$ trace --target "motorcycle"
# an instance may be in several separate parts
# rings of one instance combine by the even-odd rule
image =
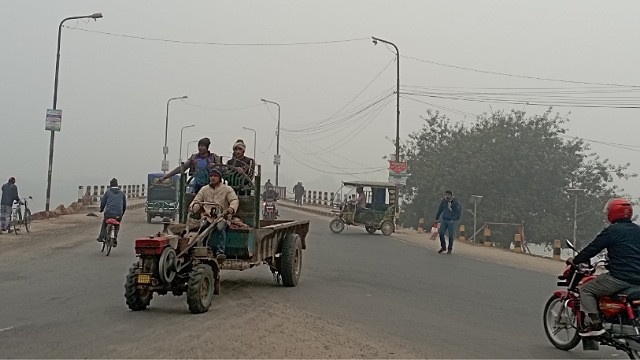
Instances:
[[[582,339],[584,350],[598,350],[600,345],[610,346],[625,352],[632,359],[640,359],[640,287],[633,287],[622,292],[611,296],[603,296],[598,299],[599,305],[599,314],[606,332],[598,337],[581,337],[578,332],[584,324],[584,313],[580,311],[580,295],[577,287],[596,278],[595,272],[599,268],[608,268],[607,260],[598,260],[594,265],[588,264],[568,265],[562,275],[558,276],[558,286],[567,287],[555,291],[545,305],[543,321],[546,335],[550,341],[556,348],[567,351],[573,349]],[[574,245],[567,241],[567,245],[575,251]]]
[[[274,200],[265,200],[263,203],[263,219],[268,220],[276,220],[278,216],[278,212],[276,206],[276,204]]]

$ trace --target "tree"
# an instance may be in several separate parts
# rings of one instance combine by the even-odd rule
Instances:
[[[601,209],[608,198],[621,195],[622,190],[611,184],[613,177],[626,178],[638,176],[627,172],[629,164],[615,165],[591,152],[585,141],[567,136],[566,120],[550,109],[540,115],[526,116],[525,112],[513,110],[509,112],[499,111],[481,115],[473,125],[467,126],[453,122],[437,112],[427,111],[422,128],[409,136],[409,140],[402,145],[409,161],[410,176],[403,194],[406,202],[402,209],[401,223],[415,225],[420,217],[425,217],[427,224],[435,218],[435,211],[446,189],[451,189],[463,206],[462,224],[472,230],[473,217],[467,210],[472,206],[468,201],[472,194],[484,196],[478,211],[478,223],[493,222],[524,223],[527,241],[538,243],[550,243],[556,239],[570,239],[573,235],[573,221],[574,203],[566,188],[583,188],[587,192],[579,200],[578,235],[581,245],[588,243],[606,224]],[[493,227],[492,239],[506,246],[513,240],[515,228]]]

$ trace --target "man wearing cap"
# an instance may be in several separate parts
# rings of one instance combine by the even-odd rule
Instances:
[[[103,241],[106,235],[106,230],[107,226],[106,221],[111,218],[121,221],[127,207],[126,196],[119,188],[117,179],[113,178],[110,181],[110,187],[104,194],[101,200],[100,208],[100,212],[104,212],[104,215],[99,236],[96,240],[99,242]],[[113,239],[113,247],[117,247],[117,237],[119,230],[119,226],[115,226],[115,239]]]
[[[233,146],[233,157],[229,160],[228,160],[227,164],[236,168],[239,173],[243,173],[252,179],[254,175],[255,168],[255,164],[254,160],[250,158],[245,156],[246,146],[242,139],[238,139]]]
[[[14,201],[20,202],[18,192],[17,186],[15,184],[15,177],[10,177],[7,183],[2,186],[2,195],[0,203],[0,233],[2,233],[9,230],[10,220],[13,205]]]
[[[209,183],[209,174],[212,168],[221,163],[221,158],[214,153],[209,151],[210,142],[209,138],[203,138],[198,141],[198,153],[193,154],[188,160],[181,164],[173,170],[159,179],[160,183],[176,174],[181,173],[188,169],[194,177],[193,192],[198,192],[201,188]]]
[[[239,202],[237,195],[231,187],[222,183],[222,176],[219,168],[215,167],[210,170],[209,177],[210,181],[208,185],[202,187],[195,197],[190,206],[190,211],[194,213],[202,213],[204,217],[209,223],[213,223],[215,219],[212,215],[212,210],[215,210],[214,206],[206,203],[214,203],[220,205],[223,214],[228,221],[238,210]],[[208,246],[215,251],[216,257],[219,262],[226,260],[225,252],[227,221],[218,221],[217,228],[209,237]]]

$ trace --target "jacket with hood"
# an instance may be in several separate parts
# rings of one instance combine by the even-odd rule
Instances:
[[[19,199],[17,186],[15,184],[8,182],[2,186],[2,190],[1,205],[8,206],[12,206],[14,201],[20,201]]]
[[[112,187],[106,191],[102,198],[100,208],[100,212],[104,211],[105,215],[116,216],[123,216],[125,212],[126,208],[126,197],[124,193],[117,187]]]

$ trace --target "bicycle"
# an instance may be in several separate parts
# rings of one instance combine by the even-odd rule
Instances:
[[[106,250],[105,256],[109,256],[111,249],[116,238],[117,231],[119,230],[120,223],[118,219],[114,218],[110,218],[106,220],[107,228],[106,234],[106,238],[103,239],[101,252],[105,252],[105,248]]]
[[[10,225],[16,235],[19,235],[21,226],[24,225],[26,231],[30,233],[31,227],[31,211],[28,206],[28,199],[32,200],[31,195],[27,198],[22,198],[23,202],[15,202],[12,210],[11,217]],[[24,212],[22,211],[22,207],[23,203],[25,208]]]

